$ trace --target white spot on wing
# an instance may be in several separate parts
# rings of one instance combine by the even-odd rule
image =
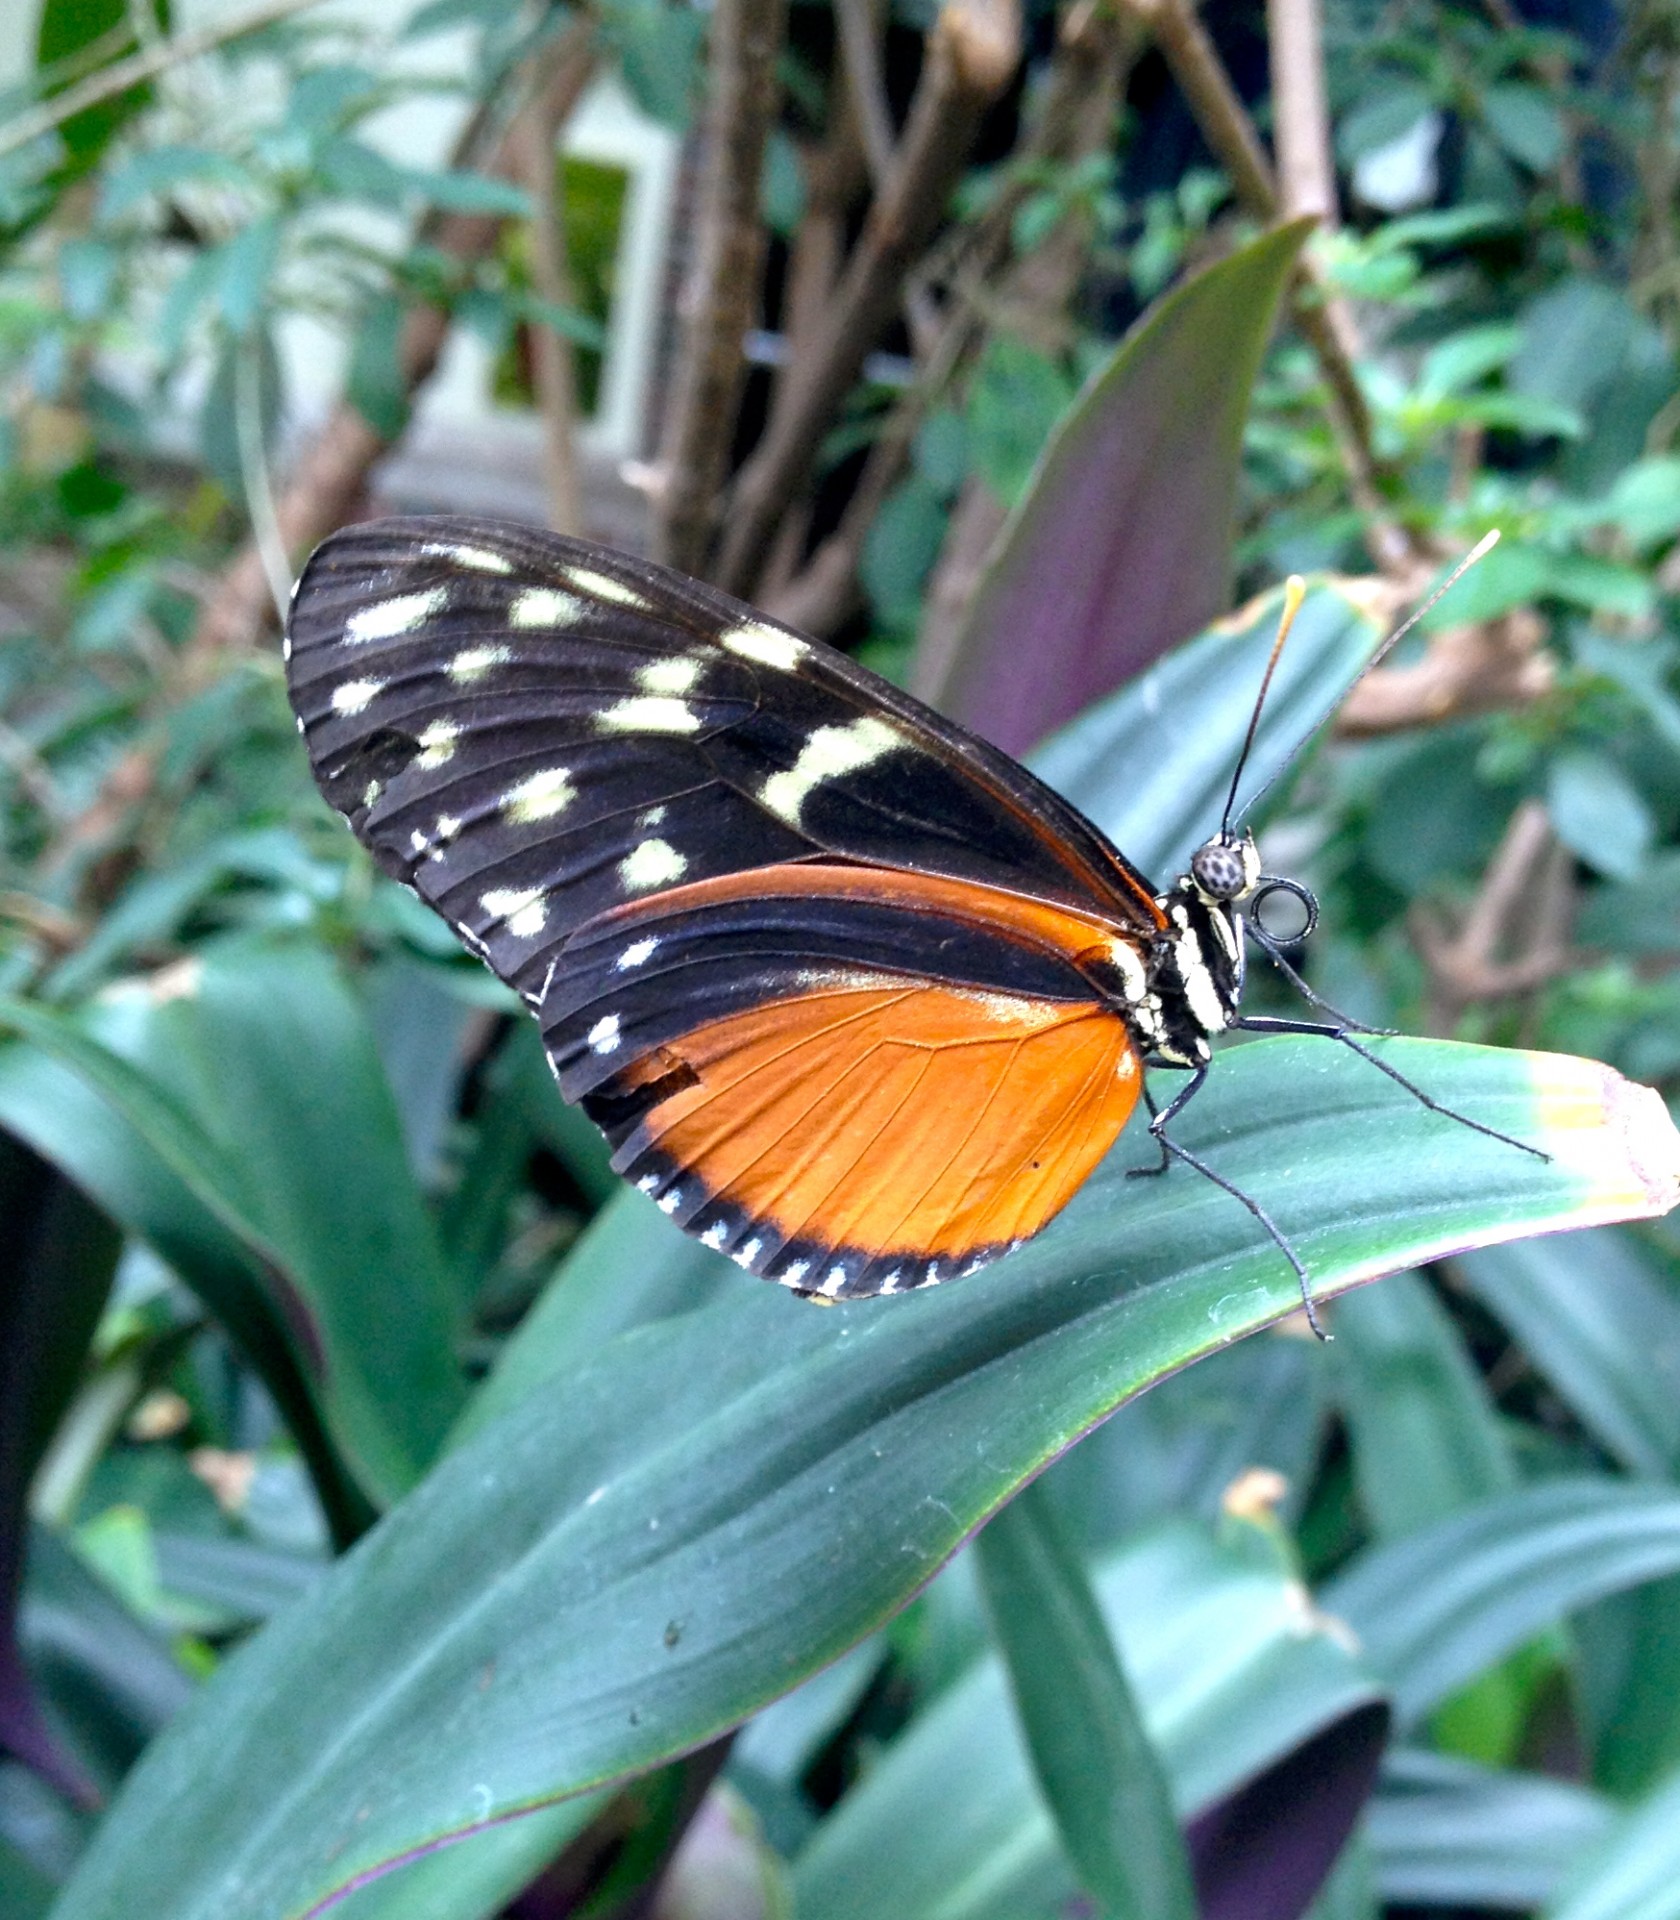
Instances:
[[[702,1243],[714,1250],[720,1250],[728,1236],[728,1227],[726,1222],[720,1220],[707,1227],[699,1237]]]
[[[797,1286],[811,1266],[809,1260],[802,1259],[792,1263],[777,1277],[784,1285]]]
[[[703,662],[691,657],[671,656],[654,660],[636,671],[636,683],[647,692],[659,694],[682,694],[691,691],[703,672]]]
[[[438,542],[427,544],[422,550],[427,554],[446,559],[467,570],[504,575],[512,571],[511,563],[494,551],[473,545]]]
[[[896,729],[875,717],[866,715],[846,725],[817,727],[808,738],[792,768],[769,776],[760,793],[762,804],[773,813],[798,827],[803,801],[823,782],[860,769],[907,743]]]
[[[719,635],[720,643],[725,649],[759,664],[785,671],[794,669],[807,651],[807,644],[796,636],[762,622],[750,621]]]
[[[495,667],[509,663],[513,657],[512,650],[504,646],[487,645],[464,649],[453,657],[447,669],[449,676],[457,682],[469,682],[482,677]]]
[[[640,610],[646,607],[645,599],[635,590],[612,576],[592,570],[574,567],[567,570],[566,577],[579,593],[610,603]]]
[[[542,888],[492,890],[481,897],[481,910],[490,918],[504,923],[508,932],[516,938],[531,938],[541,932],[547,918],[547,904]]]
[[[660,1176],[656,1173],[650,1173],[641,1177],[636,1183],[637,1189],[644,1193],[651,1193],[658,1187]]]
[[[362,644],[413,632],[444,607],[447,601],[447,589],[438,587],[424,591],[400,596],[359,609],[346,624],[344,640],[352,644]]]
[[[630,891],[643,891],[668,884],[680,878],[688,864],[686,858],[664,840],[650,839],[644,841],[618,865],[622,884]]]
[[[846,1282],[848,1277],[844,1264],[835,1264],[816,1290],[828,1297],[835,1297]]]
[[[747,1270],[751,1269],[762,1248],[762,1239],[755,1237],[728,1256],[738,1265]]]
[[[453,755],[460,728],[455,722],[444,720],[430,722],[419,736],[419,744],[422,750],[415,764],[422,768],[434,769],[446,763]]]
[[[634,942],[621,953],[615,963],[615,970],[624,971],[639,967],[649,959],[659,944],[658,936],[648,936]]]
[[[604,709],[597,718],[599,726],[606,731],[633,731],[677,734],[697,732],[700,726],[699,715],[680,698],[661,695],[643,695],[623,699]]]
[[[657,1203],[661,1211],[668,1215],[674,1215],[679,1209],[682,1203],[681,1188],[673,1186],[660,1196]]]
[[[620,1044],[620,1017],[616,1014],[605,1016],[596,1022],[590,1030],[587,1039],[591,1050],[598,1055],[605,1055],[617,1050]]]
[[[362,712],[382,690],[385,683],[378,680],[367,679],[345,682],[333,690],[331,705],[334,713],[341,715],[353,715]]]
[[[518,825],[533,824],[554,817],[563,811],[575,797],[570,771],[562,765],[534,772],[511,789],[502,799],[501,810],[509,823]]]
[[[510,626],[520,629],[532,629],[569,626],[581,619],[585,611],[583,604],[575,596],[556,589],[544,588],[527,588],[515,596],[510,604],[508,616]]]

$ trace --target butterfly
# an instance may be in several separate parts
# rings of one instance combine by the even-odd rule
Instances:
[[[1305,887],[1262,872],[1253,839],[1224,820],[1172,887],[1157,891],[1089,821],[1016,761],[838,652],[674,571],[595,545],[485,518],[445,516],[374,521],[337,532],[312,555],[293,596],[285,644],[289,690],[317,782],[382,868],[428,903],[535,1014],[560,1088],[608,1137],[614,1167],[681,1227],[749,1270],[823,1302],[908,1292],[976,1271],[1033,1236],[1072,1198],[1144,1098],[1161,1161],[1183,1160],[1240,1200],[1291,1260],[1311,1311],[1305,1267],[1265,1211],[1167,1131],[1207,1075],[1213,1037],[1230,1028],[1322,1032],[1342,1040],[1433,1107],[1339,1016],[1320,1023],[1244,1018],[1245,941],[1254,936],[1312,1000],[1257,911],[1279,889],[1317,911]],[[1190,1076],[1159,1109],[1145,1086],[1146,1067]]]

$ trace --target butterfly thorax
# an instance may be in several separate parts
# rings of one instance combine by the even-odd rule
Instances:
[[[1260,879],[1260,862],[1251,837],[1237,840],[1222,834],[1198,849],[1189,872],[1156,900],[1165,924],[1154,945],[1148,969],[1148,993],[1128,1012],[1149,1059],[1165,1064],[1196,1068],[1209,1061],[1211,1037],[1229,1027],[1238,1015],[1245,976],[1245,917],[1241,908]]]

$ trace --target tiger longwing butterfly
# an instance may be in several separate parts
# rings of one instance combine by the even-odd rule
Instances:
[[[1175,886],[1159,894],[1089,822],[1018,763],[847,658],[674,571],[600,547],[493,520],[448,515],[352,525],[317,549],[296,588],[286,634],[289,688],[318,783],[385,871],[415,891],[535,1012],[561,1090],[605,1132],[620,1171],[680,1226],[752,1271],[822,1301],[904,1292],[973,1272],[1038,1232],[1078,1189],[1128,1121],[1151,1065],[1191,1075],[1151,1124],[1162,1154],[1184,1160],[1241,1200],[1291,1260],[1311,1312],[1303,1264],[1261,1207],[1166,1133],[1208,1070],[1210,1037],[1233,1026],[1329,1033],[1399,1080],[1339,1016],[1321,1024],[1243,1019],[1245,931],[1297,980],[1253,909],[1280,887],[1314,910],[1305,888],[1262,874],[1252,838],[1224,822]]]

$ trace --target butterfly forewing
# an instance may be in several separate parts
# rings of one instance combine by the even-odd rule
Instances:
[[[840,656],[667,569],[527,529],[456,517],[377,522],[335,535],[309,562],[288,623],[288,680],[319,784],[385,868],[440,911],[466,942],[537,1009],[567,1097],[581,1099],[615,1142],[618,1165],[683,1224],[759,1272],[828,1294],[893,1290],[951,1273],[1040,1226],[1077,1185],[1136,1099],[1135,1060],[1124,1023],[1092,986],[1116,940],[1143,946],[1162,924],[1149,888],[1091,826],[1013,762]]]

